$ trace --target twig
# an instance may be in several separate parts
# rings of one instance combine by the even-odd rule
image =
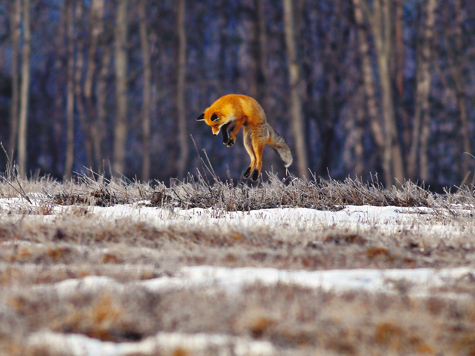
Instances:
[[[22,187],[18,179],[18,175],[14,173],[12,162],[9,157],[7,152],[3,145],[3,144],[0,140],[0,145],[2,148],[6,156],[8,165],[11,167],[11,176],[14,176],[18,184],[20,189],[15,188],[11,182],[9,180],[2,176],[2,179],[14,189],[21,196],[31,204],[33,205],[32,201],[29,198]]]
[[[190,136],[193,142],[199,159],[202,167],[203,172],[205,176],[206,182],[208,185],[209,186],[210,184],[207,177],[205,169],[205,166],[202,158],[200,154],[195,141],[193,135],[190,134]],[[202,174],[201,176],[203,176]]]

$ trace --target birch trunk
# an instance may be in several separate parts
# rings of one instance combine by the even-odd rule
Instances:
[[[176,27],[178,40],[177,57],[177,76],[176,99],[176,103],[178,123],[178,131],[179,150],[180,154],[178,158],[177,167],[178,175],[179,179],[183,179],[188,161],[189,149],[188,135],[186,121],[185,102],[184,98],[185,92],[186,60],[186,35],[185,26],[186,4],[185,0],[178,0],[177,3]]]
[[[361,11],[365,17],[372,31],[372,35],[375,45],[375,52],[381,95],[381,104],[384,127],[383,166],[386,186],[391,186],[398,180],[401,184],[404,179],[404,169],[401,149],[397,130],[393,97],[390,66],[392,55],[392,13],[391,15],[392,5],[391,0],[372,0],[372,10],[367,0],[353,0],[355,15],[362,16]],[[368,74],[372,68],[367,67]],[[365,66],[368,66],[369,56]],[[361,48],[359,52],[364,52]]]
[[[353,0],[353,7],[355,20],[357,28],[358,46],[360,57],[363,82],[366,98],[366,102],[369,121],[371,132],[375,145],[375,150],[378,152],[383,152],[384,148],[384,134],[380,122],[380,118],[377,106],[376,95],[376,87],[371,60],[371,56],[369,48],[368,37],[368,27],[365,23],[361,6],[360,0]],[[389,163],[382,159],[385,181],[391,180],[391,171]]]
[[[148,38],[148,34],[146,14],[146,0],[141,0],[138,4],[139,24],[140,39],[143,59],[143,89],[142,93],[143,99],[141,116],[142,120],[142,181],[147,182],[150,178],[150,169],[151,165],[150,152],[150,142],[151,132],[150,134],[151,126],[150,122],[151,100],[151,74],[150,47]]]
[[[390,0],[373,0],[374,11],[373,24],[373,36],[375,41],[377,66],[380,81],[382,102],[382,111],[385,128],[385,136],[384,156],[385,164],[391,166],[391,175],[386,182],[387,186],[393,185],[396,181],[403,183],[404,179],[404,173],[402,155],[398,137],[396,124],[390,71],[391,47],[391,11]]]
[[[453,76],[456,88],[456,100],[457,110],[460,117],[460,126],[459,137],[461,137],[461,145],[462,147],[460,167],[459,169],[461,174],[462,179],[467,176],[470,170],[470,163],[473,158],[467,153],[472,153],[471,148],[468,123],[468,117],[466,105],[466,97],[462,72],[463,62],[461,58],[463,48],[462,41],[462,29],[464,17],[464,14],[461,0],[454,0],[455,11],[456,15],[455,22],[455,52],[453,55],[455,58],[452,68],[452,76]]]
[[[23,37],[22,60],[21,78],[20,101],[20,110],[18,134],[18,151],[19,173],[21,178],[26,178],[27,156],[27,121],[29,105],[30,75],[31,30],[30,27],[30,0],[23,0]]]
[[[435,16],[435,10],[437,6],[437,0],[427,0],[426,4],[425,19],[421,36],[420,54],[418,58],[418,69],[416,93],[416,104],[413,122],[412,139],[408,160],[408,174],[411,179],[417,179],[418,173],[423,181],[428,179],[427,143],[429,134],[429,122],[428,118],[429,112],[429,97],[431,85],[431,77],[430,68],[432,57],[432,46]],[[420,170],[418,171],[418,155],[420,158]]]
[[[57,74],[55,82],[55,96],[54,101],[55,109],[53,138],[54,136],[54,147],[52,151],[52,167],[63,167],[63,152],[55,148],[64,146],[64,130],[65,124],[64,115],[65,113],[64,108],[65,104],[64,91],[67,82],[65,72],[65,61],[67,49],[67,24],[68,20],[67,15],[67,11],[69,6],[67,1],[61,5],[60,15],[60,19],[57,34],[55,38],[55,45],[56,49],[55,56],[55,70]],[[65,171],[63,169],[62,174],[64,175]]]
[[[258,97],[264,104],[268,103],[268,86],[267,63],[267,38],[265,17],[264,0],[256,0],[257,31],[258,55],[257,61],[258,63],[257,77],[258,89]]]
[[[10,133],[8,151],[10,158],[13,162],[14,153],[17,140],[18,131],[19,97],[19,70],[18,66],[19,60],[19,54],[21,30],[20,26],[21,22],[21,0],[15,0],[10,3],[11,38],[12,44],[12,92],[10,126]]]
[[[116,114],[114,128],[114,146],[113,169],[115,173],[125,174],[126,138],[127,140],[127,111],[128,107],[127,102],[127,14],[128,0],[118,0],[116,12],[115,31],[115,75],[116,81],[115,85],[116,93]]]
[[[67,17],[67,71],[66,100],[66,121],[67,125],[66,132],[66,157],[64,173],[64,180],[69,180],[71,177],[74,155],[74,14],[73,1],[69,0],[67,3],[66,17]]]
[[[98,127],[98,122],[97,118],[98,114],[94,111],[93,92],[93,87],[94,79],[97,69],[96,56],[99,40],[103,34],[104,0],[93,0],[91,6],[89,19],[90,25],[90,44],[88,50],[88,54],[87,65],[84,84],[84,95],[86,110],[86,115],[88,123],[88,127],[91,149],[91,159],[95,170],[98,171],[101,169],[100,165],[102,156],[100,147],[101,145],[101,133]],[[96,96],[105,95],[101,93],[97,93]]]
[[[93,170],[93,159],[92,144],[90,128],[90,123],[86,113],[83,101],[82,79],[82,75],[84,64],[84,38],[83,34],[84,29],[82,24],[83,20],[83,4],[82,0],[76,2],[75,20],[76,26],[76,34],[75,38],[77,45],[76,61],[74,77],[74,89],[76,106],[84,136],[84,144],[87,160],[87,166]]]
[[[302,113],[302,107],[299,89],[300,79],[300,67],[297,61],[297,55],[294,31],[294,26],[293,0],[283,0],[284,10],[284,26],[287,57],[288,77],[290,89],[290,96],[291,120],[297,164],[297,169],[299,177],[303,177],[307,174],[308,164],[305,137],[304,119]]]

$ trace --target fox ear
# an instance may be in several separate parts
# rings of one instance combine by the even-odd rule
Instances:
[[[214,113],[211,117],[211,121],[215,121],[219,119],[219,117],[215,114]]]
[[[203,113],[195,120],[198,121],[203,121],[204,119],[204,113]]]

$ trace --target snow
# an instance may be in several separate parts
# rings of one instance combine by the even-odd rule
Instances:
[[[426,297],[434,294],[432,290],[436,288],[448,289],[459,279],[467,277],[475,279],[475,269],[464,267],[437,270],[433,268],[407,269],[387,269],[383,270],[369,269],[331,270],[309,271],[294,270],[290,271],[271,268],[258,268],[254,267],[232,268],[209,266],[189,266],[181,268],[172,278],[167,276],[130,283],[121,283],[111,278],[102,276],[88,276],[81,279],[70,279],[50,285],[40,285],[35,288],[47,290],[54,289],[60,298],[66,298],[79,294],[87,294],[104,288],[113,293],[119,293],[132,286],[141,286],[153,292],[164,292],[175,289],[222,290],[232,293],[238,293],[243,287],[257,283],[266,286],[273,286],[279,284],[290,285],[317,290],[331,291],[339,293],[354,290],[363,290],[374,293],[398,293],[398,286],[402,281],[413,287],[408,293],[415,296]]]
[[[120,292],[135,285],[157,292],[180,288],[206,290],[223,290],[228,293],[239,293],[242,288],[254,283],[270,286],[281,284],[293,285],[316,290],[332,291],[337,293],[355,290],[362,290],[372,293],[398,293],[403,282],[409,286],[407,293],[419,297],[432,296],[435,289],[448,290],[458,279],[466,277],[475,278],[475,269],[467,268],[436,269],[430,268],[389,270],[367,269],[310,271],[296,270],[281,270],[270,268],[231,268],[207,266],[188,266],[180,269],[173,275],[138,282],[122,283],[108,277],[90,276],[79,279],[72,279],[49,285],[36,285],[37,289],[54,289],[60,298],[103,288],[113,292]],[[229,212],[213,209],[163,209],[147,206],[147,201],[135,204],[119,205],[112,207],[80,207],[99,221],[123,219],[145,222],[158,226],[180,225],[187,226],[229,225],[235,228],[253,227],[259,224],[275,228],[283,227],[293,229],[335,225],[356,228],[366,227],[391,232],[414,228],[430,231],[443,231],[450,239],[467,227],[430,220],[431,209],[425,208],[378,207],[370,206],[347,206],[336,212],[297,208],[266,209],[246,212]],[[227,347],[229,354],[242,355],[271,355],[276,353],[271,343],[225,335],[162,333],[138,342],[122,343],[104,342],[81,335],[66,335],[44,330],[29,336],[30,345],[48,345],[58,351],[67,350],[74,355],[123,355],[134,352],[147,354],[158,348],[168,350],[186,345],[192,350],[204,354],[213,346]],[[52,223],[64,214],[74,214],[75,207],[53,206],[51,215],[33,215],[17,214],[19,219],[42,219],[46,222]],[[0,210],[11,211],[10,219],[20,207],[31,208],[23,199],[0,199]]]
[[[229,351],[224,355],[234,355],[239,356],[254,355],[258,356],[275,355],[276,351],[271,343],[266,341],[257,341],[246,338],[215,334],[206,334],[198,333],[194,334],[176,333],[161,333],[138,342],[128,342],[120,343],[106,342],[91,338],[83,335],[71,334],[66,335],[49,331],[43,331],[32,334],[29,339],[28,343],[30,347],[36,347],[47,346],[51,353],[58,354],[64,354],[76,356],[114,356],[134,354],[157,354],[158,350],[162,352],[172,352],[178,350],[188,350],[193,352],[193,355],[206,355],[208,350],[223,349]],[[177,352],[175,354],[182,354]],[[189,352],[182,352],[185,354]]]

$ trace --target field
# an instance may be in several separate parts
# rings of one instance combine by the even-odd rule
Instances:
[[[0,189],[0,354],[13,355],[419,355],[475,355],[475,197],[472,188],[466,187],[440,194],[432,193],[410,182],[386,190],[376,182],[364,183],[358,180],[280,179],[273,174],[265,175],[265,181],[253,186],[221,181],[210,173],[167,185],[160,182],[143,183],[117,179],[108,180],[92,173],[63,184],[43,177],[22,182],[11,174],[3,177]]]

